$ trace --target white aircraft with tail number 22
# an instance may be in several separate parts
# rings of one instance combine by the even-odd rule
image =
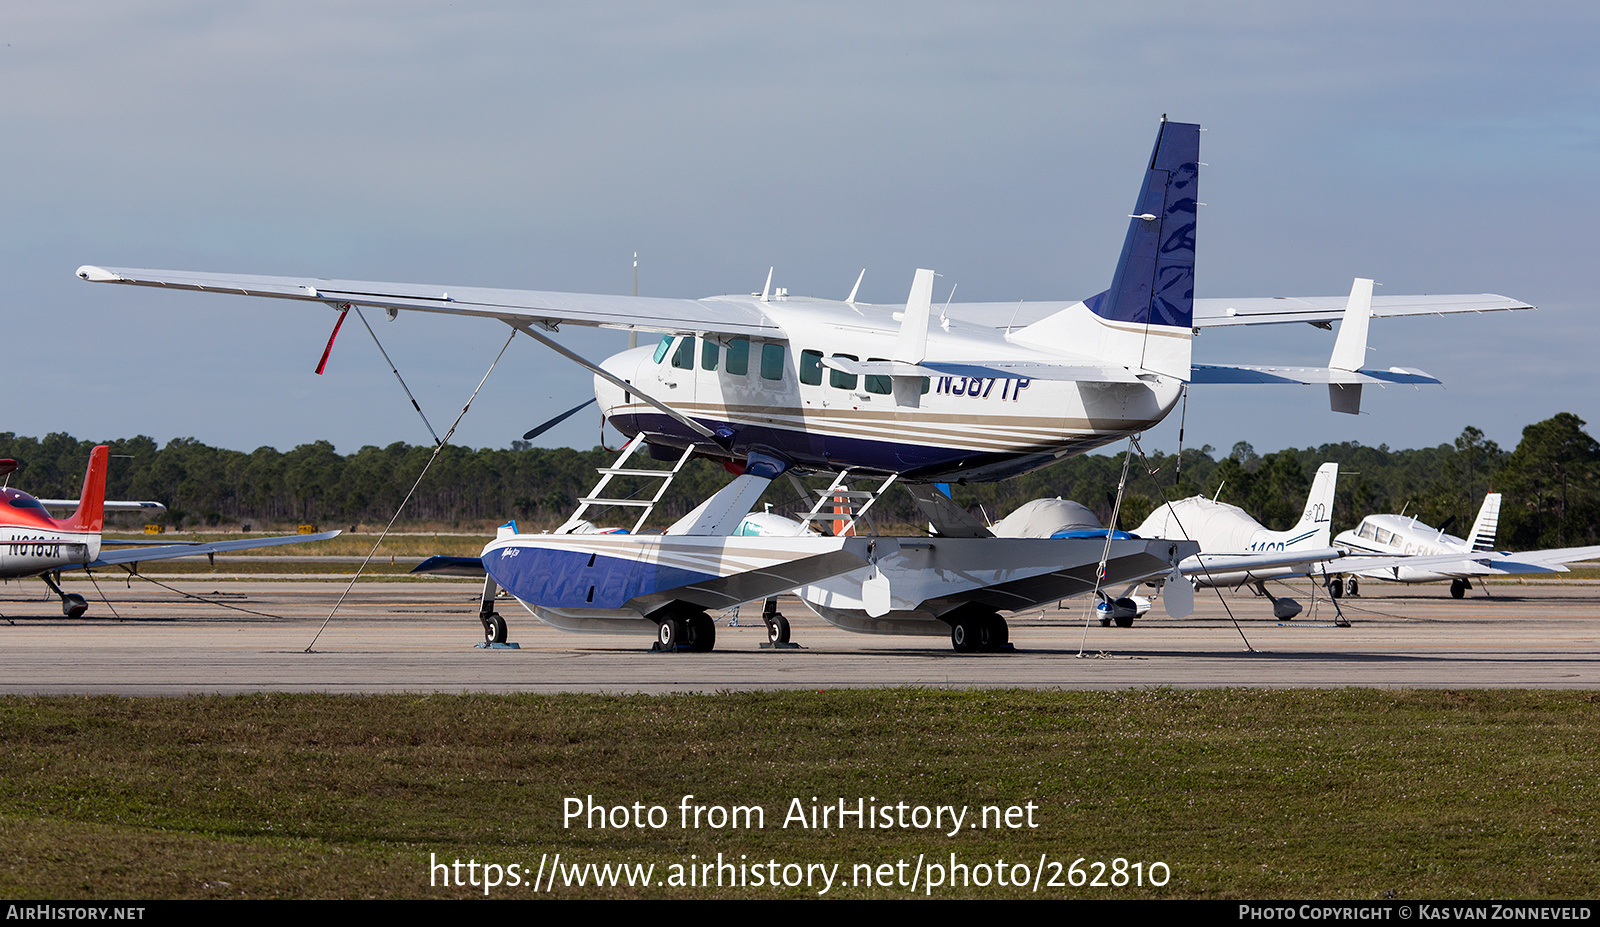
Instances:
[[[1003,479],[1148,429],[1174,409],[1189,382],[1328,383],[1336,410],[1357,412],[1361,384],[1438,382],[1417,370],[1364,368],[1361,363],[1368,317],[1528,308],[1498,295],[1362,298],[1360,281],[1352,298],[1196,300],[1194,294],[1199,125],[1162,121],[1109,290],[1079,302],[949,304],[934,315],[932,270],[917,270],[904,307],[856,302],[860,281],[843,302],[792,297],[768,283],[759,294],[690,300],[85,266],[77,274],[88,281],[326,303],[342,313],[365,306],[498,319],[580,364],[596,376],[596,395],[606,419],[665,460],[696,453],[719,459],[742,477],[660,537],[717,542],[661,570],[641,566],[640,539],[589,537],[581,549],[558,538],[579,528],[576,517],[554,535],[515,535],[486,547],[483,562],[491,577],[559,627],[643,616],[659,622],[663,641],[684,624],[655,617],[697,582],[725,585],[722,594],[692,599],[695,609],[768,595],[752,577],[768,567],[736,557],[728,545],[773,539],[728,537],[771,479],[788,470],[882,476],[908,483]],[[1191,365],[1191,336],[1201,328],[1303,321],[1325,326],[1346,317],[1359,324],[1362,344],[1321,368]],[[550,338],[562,323],[663,333],[660,345],[627,350],[595,365]],[[860,567],[825,557],[828,573],[789,571],[776,591]],[[597,583],[572,579],[578,567],[601,577]]]

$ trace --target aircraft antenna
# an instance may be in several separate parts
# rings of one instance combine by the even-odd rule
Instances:
[[[633,253],[633,289],[632,294],[636,299],[638,296],[638,258],[637,251]],[[628,345],[630,350],[638,347],[638,334],[637,329],[630,329],[629,334],[629,341]],[[602,446],[603,444],[603,434],[602,436]]]

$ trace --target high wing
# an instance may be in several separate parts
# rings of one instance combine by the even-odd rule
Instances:
[[[308,277],[205,273],[188,271],[98,267],[85,264],[76,274],[87,281],[330,303],[347,302],[358,305],[500,319],[512,324],[563,323],[622,329],[684,333],[711,331],[735,335],[772,336],[780,331],[772,321],[746,305],[713,297],[700,300],[343,280]],[[1346,297],[1195,298],[1192,326],[1199,328],[1305,322],[1322,325],[1343,319]],[[1537,308],[1526,302],[1495,294],[1373,296],[1371,315],[1380,318]],[[1037,301],[1033,302],[952,304],[942,311],[949,317],[999,328],[1022,327],[1078,304],[1074,301]]]
[[[72,569],[81,567],[90,569],[121,564],[162,560],[325,540],[338,536],[342,531],[335,530],[318,534],[285,536],[192,544],[177,544],[160,547],[140,547],[111,551],[102,550],[100,557],[94,562],[66,567]]]
[[[713,332],[732,335],[773,337],[781,330],[762,313],[746,305],[714,297],[698,300],[357,281],[318,278],[205,273],[185,271],[95,267],[87,265],[79,268],[76,276],[89,281],[326,303],[424,311],[450,315],[495,318],[515,326],[571,324],[628,330],[686,333]]]

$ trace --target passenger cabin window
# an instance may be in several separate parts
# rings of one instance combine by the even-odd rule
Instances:
[[[881,394],[888,394],[892,392],[892,377],[880,375],[866,375],[865,380],[865,389],[868,393]],[[882,358],[869,358],[869,362],[882,362],[886,360]]]
[[[858,379],[857,375],[830,368],[830,385],[835,388],[847,390],[856,390]],[[858,360],[857,356],[835,353],[834,357],[853,361]]]
[[[654,353],[653,360],[655,364],[660,364],[668,353],[674,338],[672,334],[664,334],[658,344]]]
[[[763,379],[774,381],[782,381],[785,358],[785,345],[765,342],[762,346],[761,365],[761,375]]]
[[[821,352],[813,350],[802,350],[800,358],[799,371],[800,383],[807,385],[821,385],[822,379]]]
[[[701,369],[708,371],[717,371],[720,347],[716,342],[710,339],[702,339],[701,360]]]
[[[725,366],[725,371],[730,374],[744,376],[748,374],[749,351],[749,342],[745,339],[734,339],[729,342]]]
[[[675,368],[692,370],[694,365],[693,360],[693,345],[695,339],[691,336],[685,336],[680,341],[676,350],[672,356],[671,366]]]

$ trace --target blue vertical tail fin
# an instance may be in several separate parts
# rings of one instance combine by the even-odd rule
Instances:
[[[1163,121],[1110,288],[1085,303],[1096,315],[1111,321],[1190,328],[1193,316],[1199,137],[1199,125]]]
[[[1163,120],[1109,289],[1010,334],[1010,340],[1089,357],[1133,370],[1188,382],[1192,374],[1191,356],[1194,290],[1198,163],[1200,126]]]

